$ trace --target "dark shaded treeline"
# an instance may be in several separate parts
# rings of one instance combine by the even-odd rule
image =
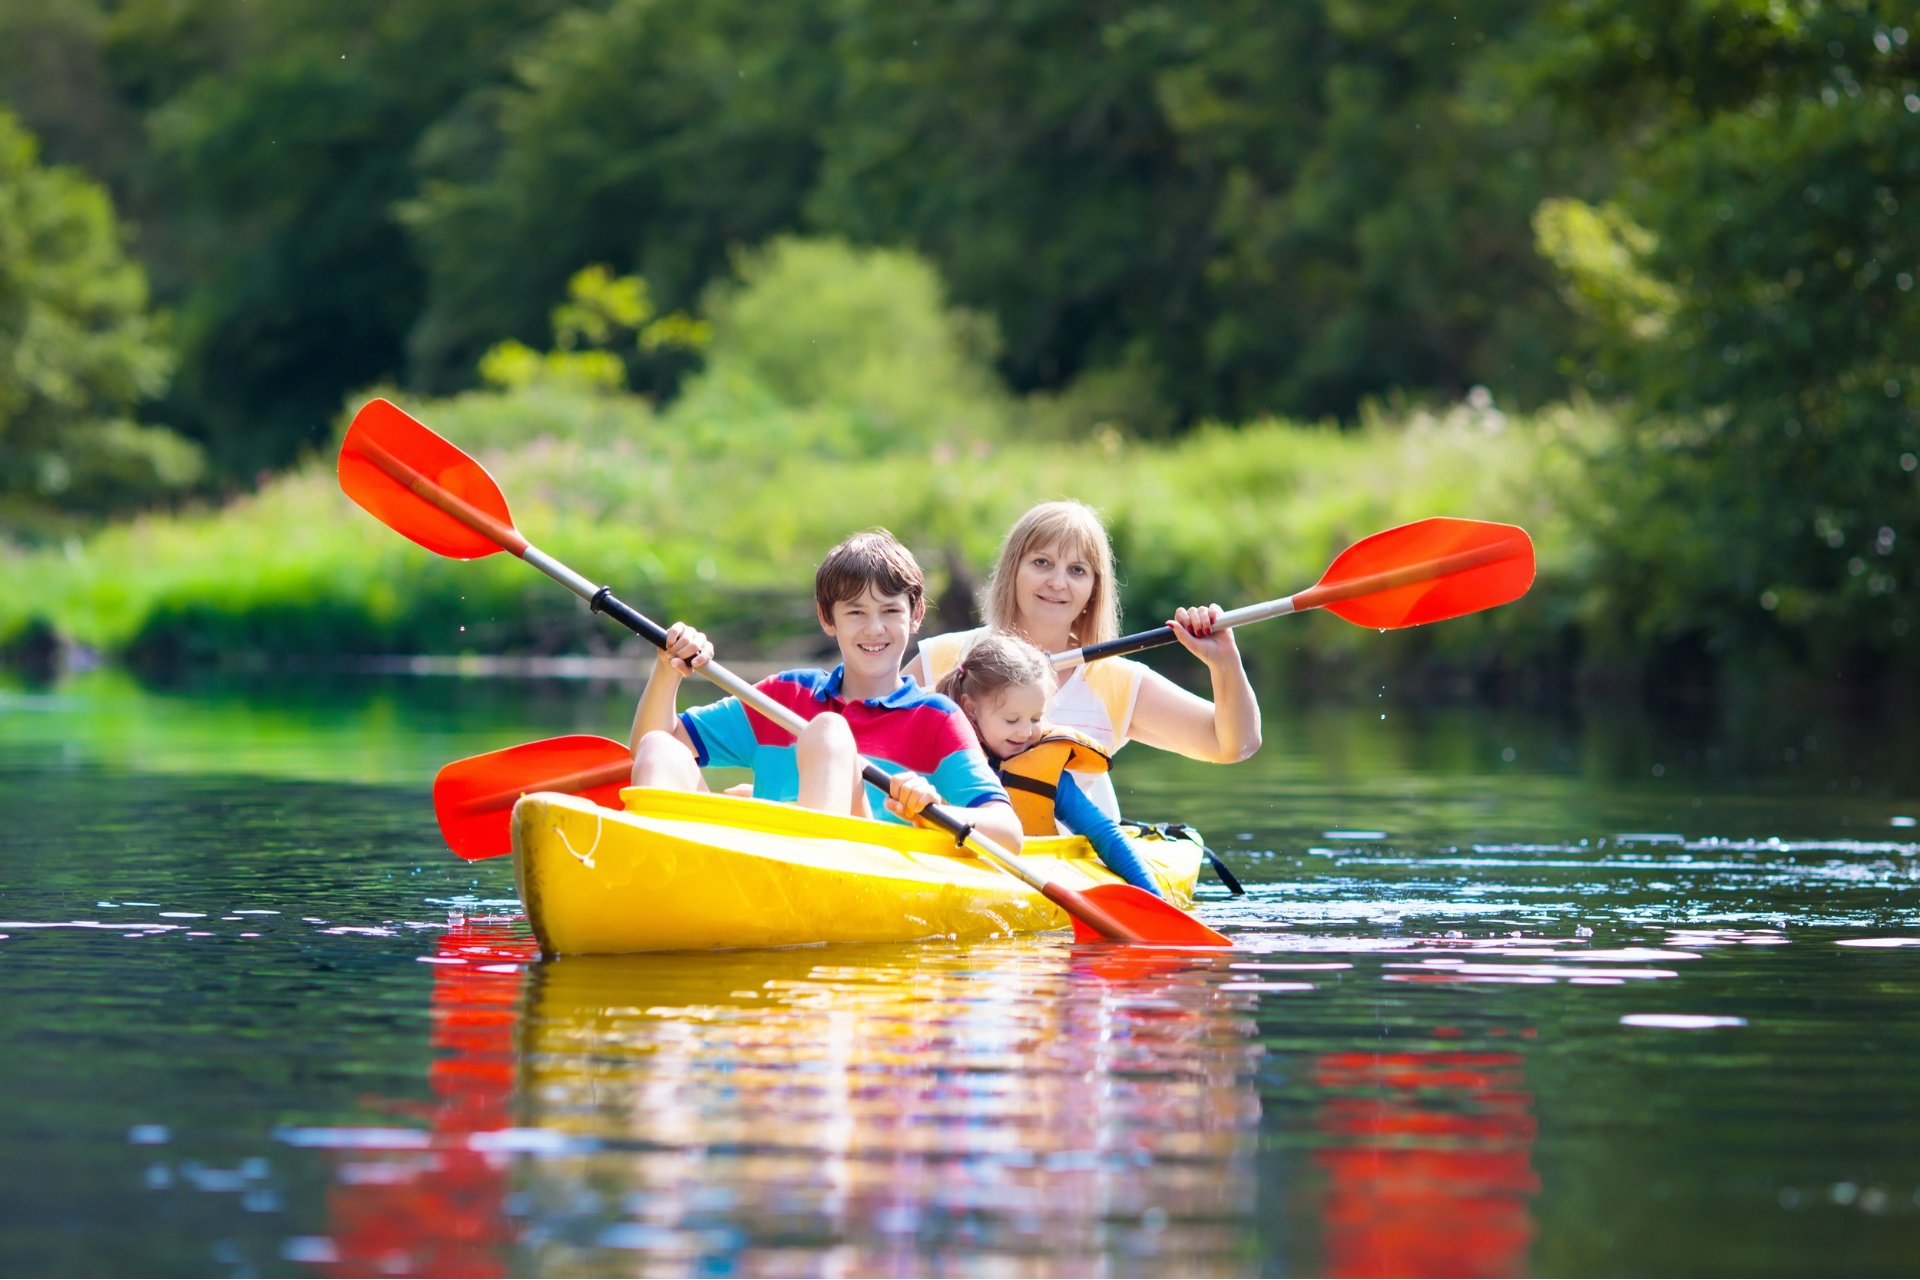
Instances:
[[[507,335],[537,341],[570,273],[597,260],[646,276],[666,307],[695,307],[734,249],[789,229],[920,248],[942,271],[960,302],[993,314],[1003,335],[1002,370],[1017,390],[1058,387],[1092,371],[1127,378],[1140,403],[1137,426],[1162,428],[1206,416],[1349,414],[1363,396],[1399,389],[1455,395],[1477,382],[1533,403],[1559,393],[1569,322],[1526,221],[1543,194],[1567,190],[1592,157],[1555,142],[1556,128],[1526,99],[1502,101],[1486,82],[1507,38],[1539,5],[1482,0],[1440,17],[1413,6],[1072,3],[905,5],[859,0],[561,3],[557,0],[418,0],[405,6],[313,0],[127,0],[15,15],[0,91],[42,138],[49,161],[78,164],[113,189],[161,300],[178,310],[178,373],[156,416],[186,429],[230,474],[282,463],[320,434],[347,391],[387,377],[435,393],[470,384],[478,354]]]

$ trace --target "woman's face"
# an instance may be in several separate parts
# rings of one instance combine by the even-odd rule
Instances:
[[[1050,544],[1029,549],[1020,563],[1016,577],[1015,599],[1020,629],[1027,632],[1044,633],[1070,629],[1087,605],[1097,580],[1096,569],[1074,549]]]

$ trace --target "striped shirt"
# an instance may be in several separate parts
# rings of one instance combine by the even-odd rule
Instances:
[[[845,716],[860,754],[889,774],[910,770],[926,777],[947,803],[963,808],[1007,799],[962,712],[951,700],[926,690],[904,675],[895,691],[881,698],[849,701],[841,694],[845,668],[838,666],[830,672],[816,669],[791,670],[768,677],[755,687],[806,721],[827,710]],[[790,732],[731,696],[680,714],[700,766],[751,767],[756,797],[791,802],[799,796],[797,755]],[[869,803],[876,818],[899,821],[885,806],[886,795],[868,784]]]

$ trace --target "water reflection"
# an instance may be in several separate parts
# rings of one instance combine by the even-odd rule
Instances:
[[[696,1273],[904,1274],[986,1270],[1000,1274],[1245,1273],[1254,1255],[1259,1117],[1252,999],[1218,957],[1065,947],[1056,940],[970,948],[844,948],[686,956],[576,957],[538,965],[518,930],[491,922],[449,931],[434,952],[432,1104],[395,1110],[395,1128],[290,1133],[294,1144],[333,1148],[329,1238],[294,1242],[285,1255],[343,1274]]]
[[[1327,1094],[1317,1117],[1323,1145],[1314,1158],[1328,1181],[1323,1220],[1324,1271],[1333,1276],[1516,1276],[1526,1274],[1535,1228],[1531,1202],[1541,1188],[1532,1162],[1535,1122],[1520,1051],[1462,1049],[1382,1053],[1328,1053],[1317,1058],[1314,1084]]]
[[[909,1274],[960,1270],[1015,1274],[1100,1274],[1177,1266],[1190,1274],[1240,1274],[1252,1255],[1257,1121],[1250,997],[1227,989],[1230,972],[1210,958],[1159,958],[1070,949],[1051,942],[969,949],[861,948],[706,957],[571,958],[541,967],[532,981],[523,1033],[525,1100],[539,1124],[592,1142],[539,1162],[533,1176],[532,1270],[552,1272]]]
[[[425,1120],[427,1128],[307,1136],[310,1143],[337,1149],[327,1204],[331,1238],[294,1243],[289,1257],[328,1264],[330,1273],[343,1276],[498,1276],[510,1273],[505,1252],[515,1228],[505,1212],[511,1172],[511,1144],[492,1139],[511,1131],[515,1079],[515,1032],[527,968],[539,953],[523,928],[501,921],[465,922],[443,934],[428,961],[435,966],[431,1000],[434,1059],[428,1073],[434,1102],[423,1106],[391,1105],[398,1122]]]

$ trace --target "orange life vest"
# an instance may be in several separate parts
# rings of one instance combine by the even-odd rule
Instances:
[[[1055,808],[1060,776],[1069,769],[1083,773],[1104,773],[1110,768],[1110,754],[1087,736],[1070,729],[1049,728],[1046,735],[998,764],[997,770],[1026,836],[1057,835]]]

